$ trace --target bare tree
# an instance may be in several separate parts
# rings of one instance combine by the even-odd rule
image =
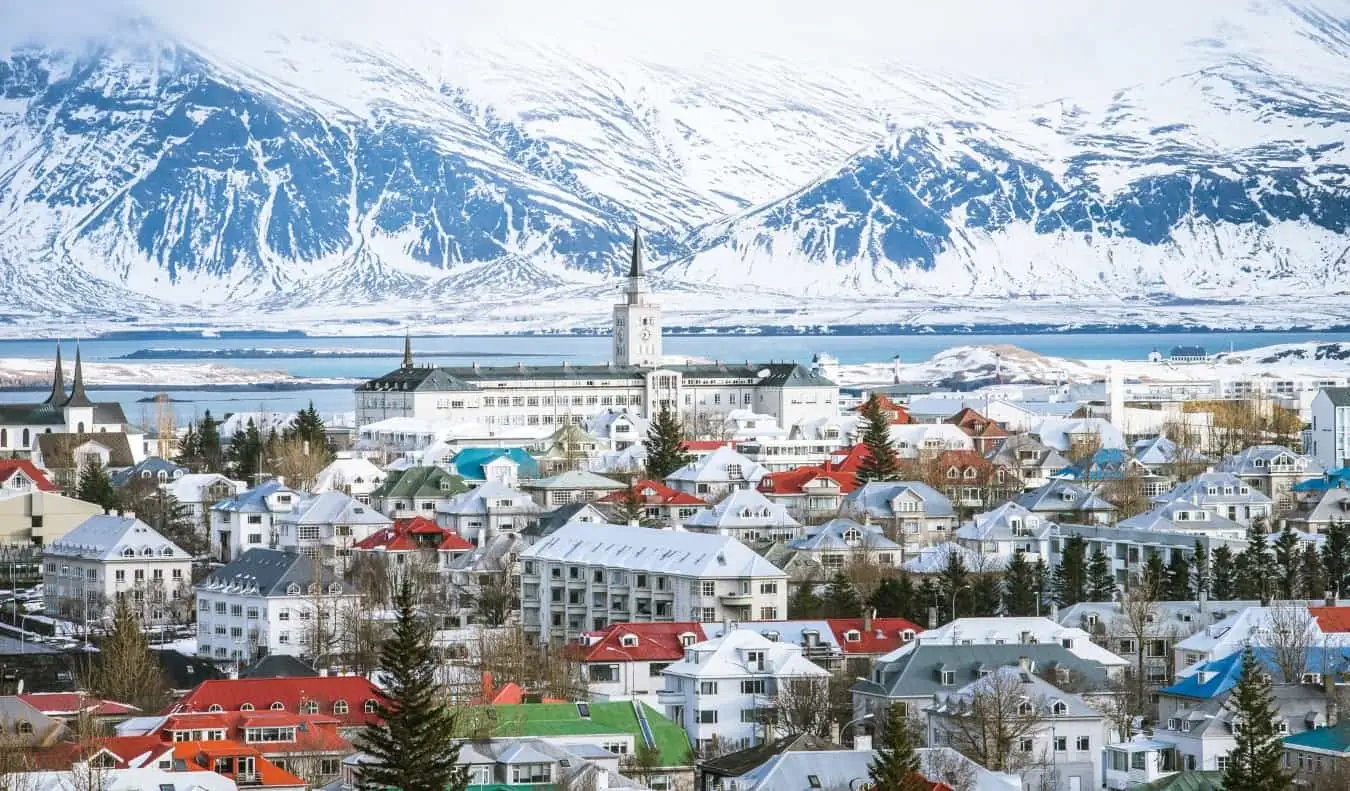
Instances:
[[[1311,644],[1314,621],[1306,606],[1293,602],[1278,602],[1267,608],[1265,623],[1259,631],[1260,642],[1271,649],[1275,664],[1281,675],[1280,683],[1289,684],[1299,683],[1307,663],[1307,654]]]
[[[491,632],[484,631],[479,641],[478,666],[480,673],[490,673],[496,683],[515,682],[528,693],[566,700],[584,700],[589,698],[589,690],[584,678],[580,662],[566,650],[550,650],[549,646],[532,644],[520,629],[504,629]]]
[[[1146,495],[1144,487],[1144,475],[1137,465],[1127,462],[1120,478],[1104,482],[1100,487],[1099,494],[1117,508],[1115,515],[1118,519],[1125,519],[1148,511],[1153,505],[1151,499]]]
[[[35,746],[31,737],[25,738],[16,732],[11,732],[7,727],[0,727],[0,791],[35,791],[37,785],[32,751]]]
[[[764,742],[771,741],[781,735],[809,734],[830,739],[833,722],[831,708],[828,704],[830,693],[829,678],[804,676],[784,679],[779,681],[773,704],[759,712],[760,720],[764,728]]]
[[[504,626],[519,605],[518,595],[510,574],[504,572],[482,573],[477,575],[477,584],[468,596],[475,620],[479,624],[494,627]]]
[[[921,773],[928,779],[943,783],[955,791],[976,791],[977,773],[975,764],[955,750],[948,748],[934,748],[924,752],[921,757]]]
[[[311,448],[308,442],[298,437],[286,439],[280,439],[269,448],[270,458],[270,470],[273,474],[283,476],[289,486],[303,490],[311,489],[319,474],[330,462],[329,453],[323,448]]]
[[[1042,723],[1042,702],[1029,697],[1018,673],[1006,668],[990,674],[979,682],[971,694],[950,697],[947,704],[948,712],[942,719],[942,729],[950,746],[977,763],[995,772],[1020,772],[1035,762],[1035,754],[1022,749],[1023,740],[1032,738]]]

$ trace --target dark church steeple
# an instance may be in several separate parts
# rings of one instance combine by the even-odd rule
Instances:
[[[87,396],[83,380],[80,348],[77,342],[73,382],[71,394],[62,406],[67,407],[92,407],[93,403]]]
[[[57,407],[62,406],[66,400],[60,342],[58,340],[55,362],[55,370],[53,375],[52,388],[50,395],[42,404]]]
[[[405,340],[402,364],[401,368],[408,370],[414,367],[411,343],[410,332],[405,330]]]
[[[645,277],[642,260],[640,236],[637,228],[635,226],[633,238],[629,276],[631,278]]]

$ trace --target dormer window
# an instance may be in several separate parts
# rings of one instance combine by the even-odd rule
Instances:
[[[861,635],[859,631],[850,629],[844,633],[845,642],[854,643],[861,641]]]
[[[124,557],[135,557],[136,555],[135,550],[131,548],[127,548],[122,551],[121,555]]]
[[[284,711],[285,707],[283,703],[279,701],[275,701],[269,706],[270,710],[275,711]]]
[[[915,631],[908,629],[904,629],[900,634],[901,638],[903,642],[909,642],[913,640],[915,636]]]
[[[299,595],[301,591],[299,584],[292,583],[287,587],[286,591],[288,595]]]
[[[696,636],[692,633],[687,632],[680,635],[680,640],[682,647],[688,647],[694,645],[696,638]]]
[[[843,538],[846,543],[851,545],[856,544],[861,542],[861,532],[855,528],[849,528],[843,533]]]
[[[1034,707],[1031,702],[1023,700],[1018,705],[1018,714],[1021,716],[1026,716],[1031,715],[1034,711]]]
[[[1061,701],[1055,701],[1052,705],[1051,710],[1053,715],[1061,716],[1067,713],[1067,707],[1065,703]]]
[[[639,643],[639,638],[635,635],[629,634],[621,635],[620,642],[621,647],[636,647]]]

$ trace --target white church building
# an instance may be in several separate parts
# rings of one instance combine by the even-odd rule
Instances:
[[[409,340],[401,367],[355,388],[357,424],[362,427],[394,418],[410,418],[439,423],[476,423],[491,426],[551,426],[581,422],[606,408],[625,408],[647,419],[665,407],[688,416],[723,415],[736,409],[771,415],[783,426],[838,415],[838,385],[796,362],[744,363],[726,362],[667,364],[662,349],[662,310],[653,298],[643,266],[640,238],[635,231],[624,300],[614,306],[613,360],[601,365],[540,365],[441,367],[415,365]]]

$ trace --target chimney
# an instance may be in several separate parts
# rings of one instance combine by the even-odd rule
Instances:
[[[872,745],[872,735],[863,733],[854,735],[854,750],[858,751],[871,752],[873,748]]]
[[[320,668],[318,671],[320,677],[327,677],[329,674],[328,668]]]
[[[491,703],[495,691],[493,675],[490,671],[485,670],[482,674],[481,679],[481,703],[486,704]]]
[[[871,632],[873,621],[876,612],[874,608],[864,608],[863,615],[863,623],[862,632]]]
[[[1333,607],[1337,606],[1337,596],[1335,590],[1329,589],[1325,591],[1324,602],[1325,606],[1329,607]]]
[[[893,376],[894,384],[900,384],[901,380],[901,358],[898,354],[893,357],[892,363],[893,369]]]
[[[938,622],[937,607],[928,607],[928,614],[929,628],[934,629],[938,628],[939,624]]]
[[[1058,604],[1052,602],[1049,611],[1049,619],[1058,623],[1059,619],[1059,609]]]
[[[1018,656],[1018,666],[1020,671],[1030,673],[1031,671],[1031,662],[1029,657],[1025,656]]]
[[[1207,615],[1208,596],[1207,591],[1202,588],[1198,593],[1198,608],[1201,615]]]

